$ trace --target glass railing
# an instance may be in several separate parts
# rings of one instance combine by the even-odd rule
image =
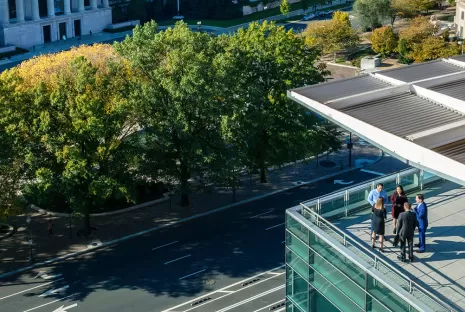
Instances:
[[[342,245],[377,271],[383,276],[387,278],[398,286],[406,291],[433,311],[455,311],[454,309],[394,267],[371,250],[363,243],[359,242],[347,234],[329,221],[328,218],[333,218],[337,216],[346,216],[355,211],[369,207],[367,200],[368,195],[378,182],[383,183],[385,189],[388,194],[393,192],[397,184],[402,184],[407,193],[422,190],[425,185],[442,180],[442,178],[426,173],[422,170],[414,168],[405,170],[395,174],[359,184],[344,190],[332,193],[320,198],[301,203],[302,210],[299,212],[303,217],[322,230],[327,235]]]
[[[367,200],[370,191],[375,188],[377,183],[383,183],[386,194],[392,194],[398,184],[401,184],[407,194],[423,189],[426,185],[442,180],[443,179],[419,169],[413,168],[398,172],[398,173],[364,182],[342,191],[337,191],[326,195],[317,199],[314,199],[301,203],[306,207],[316,212],[320,215],[326,218],[331,218],[341,216],[346,216],[353,212],[368,208],[370,206]]]

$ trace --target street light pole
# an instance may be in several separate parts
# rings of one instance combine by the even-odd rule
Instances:
[[[29,260],[32,264],[33,260],[32,245],[32,238],[31,221],[32,221],[30,217],[28,216],[27,220],[26,220],[28,224],[29,234],[29,242],[30,256]]]
[[[199,21],[197,22],[198,28],[198,32],[202,31],[201,30],[201,21]]]

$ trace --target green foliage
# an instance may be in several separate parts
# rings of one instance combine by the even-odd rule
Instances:
[[[317,21],[309,24],[304,34],[308,45],[320,49],[325,54],[335,53],[341,50],[356,47],[360,40],[356,31],[351,27],[347,12],[340,12],[342,13],[335,12],[332,20],[321,21]]]
[[[309,137],[309,133],[316,121],[314,115],[308,115],[304,109],[289,100],[286,95],[288,89],[300,86],[313,84],[323,81],[323,71],[314,66],[318,56],[317,50],[309,49],[303,38],[297,36],[281,27],[266,22],[262,24],[253,23],[246,29],[241,29],[227,40],[228,44],[221,64],[223,69],[224,78],[236,77],[228,80],[231,85],[226,89],[237,96],[229,97],[228,103],[234,107],[234,114],[225,118],[225,126],[237,142],[241,143],[239,147],[249,162],[245,164],[248,168],[261,170],[261,182],[266,182],[266,167],[274,165],[279,165],[294,158],[297,151],[302,156],[308,155],[313,152]]]
[[[447,29],[443,32],[442,37],[445,42],[449,42],[450,40],[450,33],[448,29]]]
[[[24,63],[20,67],[2,75],[1,80],[7,88],[15,88],[18,92],[9,94],[9,99],[2,99],[3,108],[1,118],[1,125],[19,148],[23,149],[24,159],[30,178],[25,194],[26,197],[35,196],[27,191],[41,192],[43,194],[55,194],[66,199],[72,210],[86,216],[86,229],[90,228],[89,214],[94,210],[111,198],[123,198],[128,202],[132,202],[132,186],[134,182],[130,177],[135,164],[137,141],[130,137],[139,129],[128,101],[130,90],[131,72],[124,61],[111,54],[107,46],[84,47],[59,54],[42,56]]]
[[[398,36],[394,32],[393,28],[390,26],[384,26],[386,27],[379,28],[374,30],[370,38],[372,43],[372,49],[375,53],[379,53],[383,56],[387,56],[396,51],[398,44]]]
[[[290,9],[290,5],[288,0],[281,0],[280,7],[280,11],[282,15],[284,15],[288,14]]]
[[[144,130],[147,149],[145,155],[147,172],[153,176],[163,176],[173,180],[180,186],[183,207],[188,205],[189,183],[192,174],[201,175],[213,154],[221,144],[220,126],[221,118],[226,103],[218,95],[216,72],[214,65],[215,49],[221,48],[214,44],[216,40],[206,33],[192,32],[185,23],[178,22],[175,27],[158,33],[156,22],[150,22],[145,25],[136,27],[132,37],[127,37],[125,41],[115,45],[115,50],[130,61],[143,75],[139,82],[138,91],[133,95],[140,116],[139,121]]]
[[[409,64],[413,62],[413,61],[409,56],[409,51],[407,47],[405,39],[400,39],[398,42],[398,44],[397,51],[399,55],[398,59],[399,63],[404,64]]]
[[[392,17],[393,13],[391,7],[391,0],[356,0],[353,7],[355,14],[357,14],[363,27],[373,30],[383,25],[386,20]]]

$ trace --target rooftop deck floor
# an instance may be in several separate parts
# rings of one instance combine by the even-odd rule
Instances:
[[[408,275],[441,299],[455,307],[460,311],[464,311],[465,303],[465,188],[450,182],[446,182],[434,185],[423,191],[428,208],[429,227],[426,233],[426,252],[421,254],[415,253],[415,260],[412,264],[400,262],[397,257],[400,253],[399,248],[392,247],[392,241],[394,237],[392,219],[389,213],[386,225],[386,241],[384,254],[388,261],[395,263],[403,273]],[[334,224],[371,246],[370,231],[370,211],[366,210],[353,215],[337,220]],[[418,243],[417,232],[413,243]],[[408,200],[413,201],[413,194]]]

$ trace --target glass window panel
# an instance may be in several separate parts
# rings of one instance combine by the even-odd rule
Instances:
[[[315,289],[316,289],[332,302],[332,303],[342,311],[347,312],[359,312],[362,310],[346,296],[330,283],[321,275],[315,271],[313,273],[313,285]]]
[[[302,311],[307,311],[307,306],[308,286],[308,282],[305,280],[300,276],[296,274],[294,274],[293,285],[293,293],[291,297],[295,305],[299,307]]]
[[[359,287],[351,280],[346,276],[340,272],[321,257],[315,254],[314,259],[314,264],[312,264],[312,267],[332,283],[336,287],[340,290],[347,295],[361,307],[364,307],[365,303],[365,291]]]
[[[300,240],[288,232],[286,232],[286,246],[292,250],[295,253],[302,258],[308,263],[309,261],[309,249],[307,245],[306,245]]]
[[[294,312],[297,310],[294,310],[294,306],[290,300],[286,300],[286,312]]]
[[[419,179],[418,177],[419,173],[415,173],[404,176],[401,176],[400,181],[400,183],[403,187],[405,192],[412,192],[418,189],[419,187]]]
[[[292,294],[293,274],[293,272],[292,268],[287,265],[286,266],[286,296],[291,296]]]
[[[371,296],[367,294],[367,304],[366,311],[369,312],[389,312],[389,309],[387,309],[381,304]]]
[[[393,177],[392,180],[384,182],[384,190],[387,194],[388,198],[388,202],[390,202],[390,197],[394,191],[395,191],[397,186],[396,179],[397,178]],[[384,204],[388,204],[390,203],[386,203]]]
[[[363,271],[357,266],[352,262],[338,252],[332,248],[322,240],[320,239],[314,234],[310,231],[310,244],[313,250],[315,251],[348,276],[360,286],[364,288],[365,286],[365,275]]]
[[[343,192],[340,196],[334,199],[327,201],[325,201],[320,203],[320,214],[323,215],[330,213],[343,213],[345,210],[345,201],[344,199],[345,195]]]
[[[308,229],[303,225],[299,222],[287,214],[286,217],[287,218],[286,223],[286,228],[291,232],[302,240],[302,241],[307,242],[308,240]]]
[[[309,308],[309,311],[314,312],[322,311],[327,312],[341,312],[336,307],[321,294],[312,287],[310,285],[309,294],[309,300],[311,300]]]
[[[297,256],[290,250],[286,248],[286,262],[292,269],[296,271],[302,276],[307,279],[308,279],[308,275],[309,267],[306,263]]]
[[[351,210],[357,210],[366,207],[368,208],[370,205],[367,200],[369,194],[372,189],[371,183],[369,186],[364,187],[364,188],[352,191],[349,191],[349,198],[348,205],[347,209],[350,211]]]
[[[395,312],[399,312],[408,311],[408,304],[397,295],[370,275],[368,275],[367,290],[371,295],[390,309]]]

